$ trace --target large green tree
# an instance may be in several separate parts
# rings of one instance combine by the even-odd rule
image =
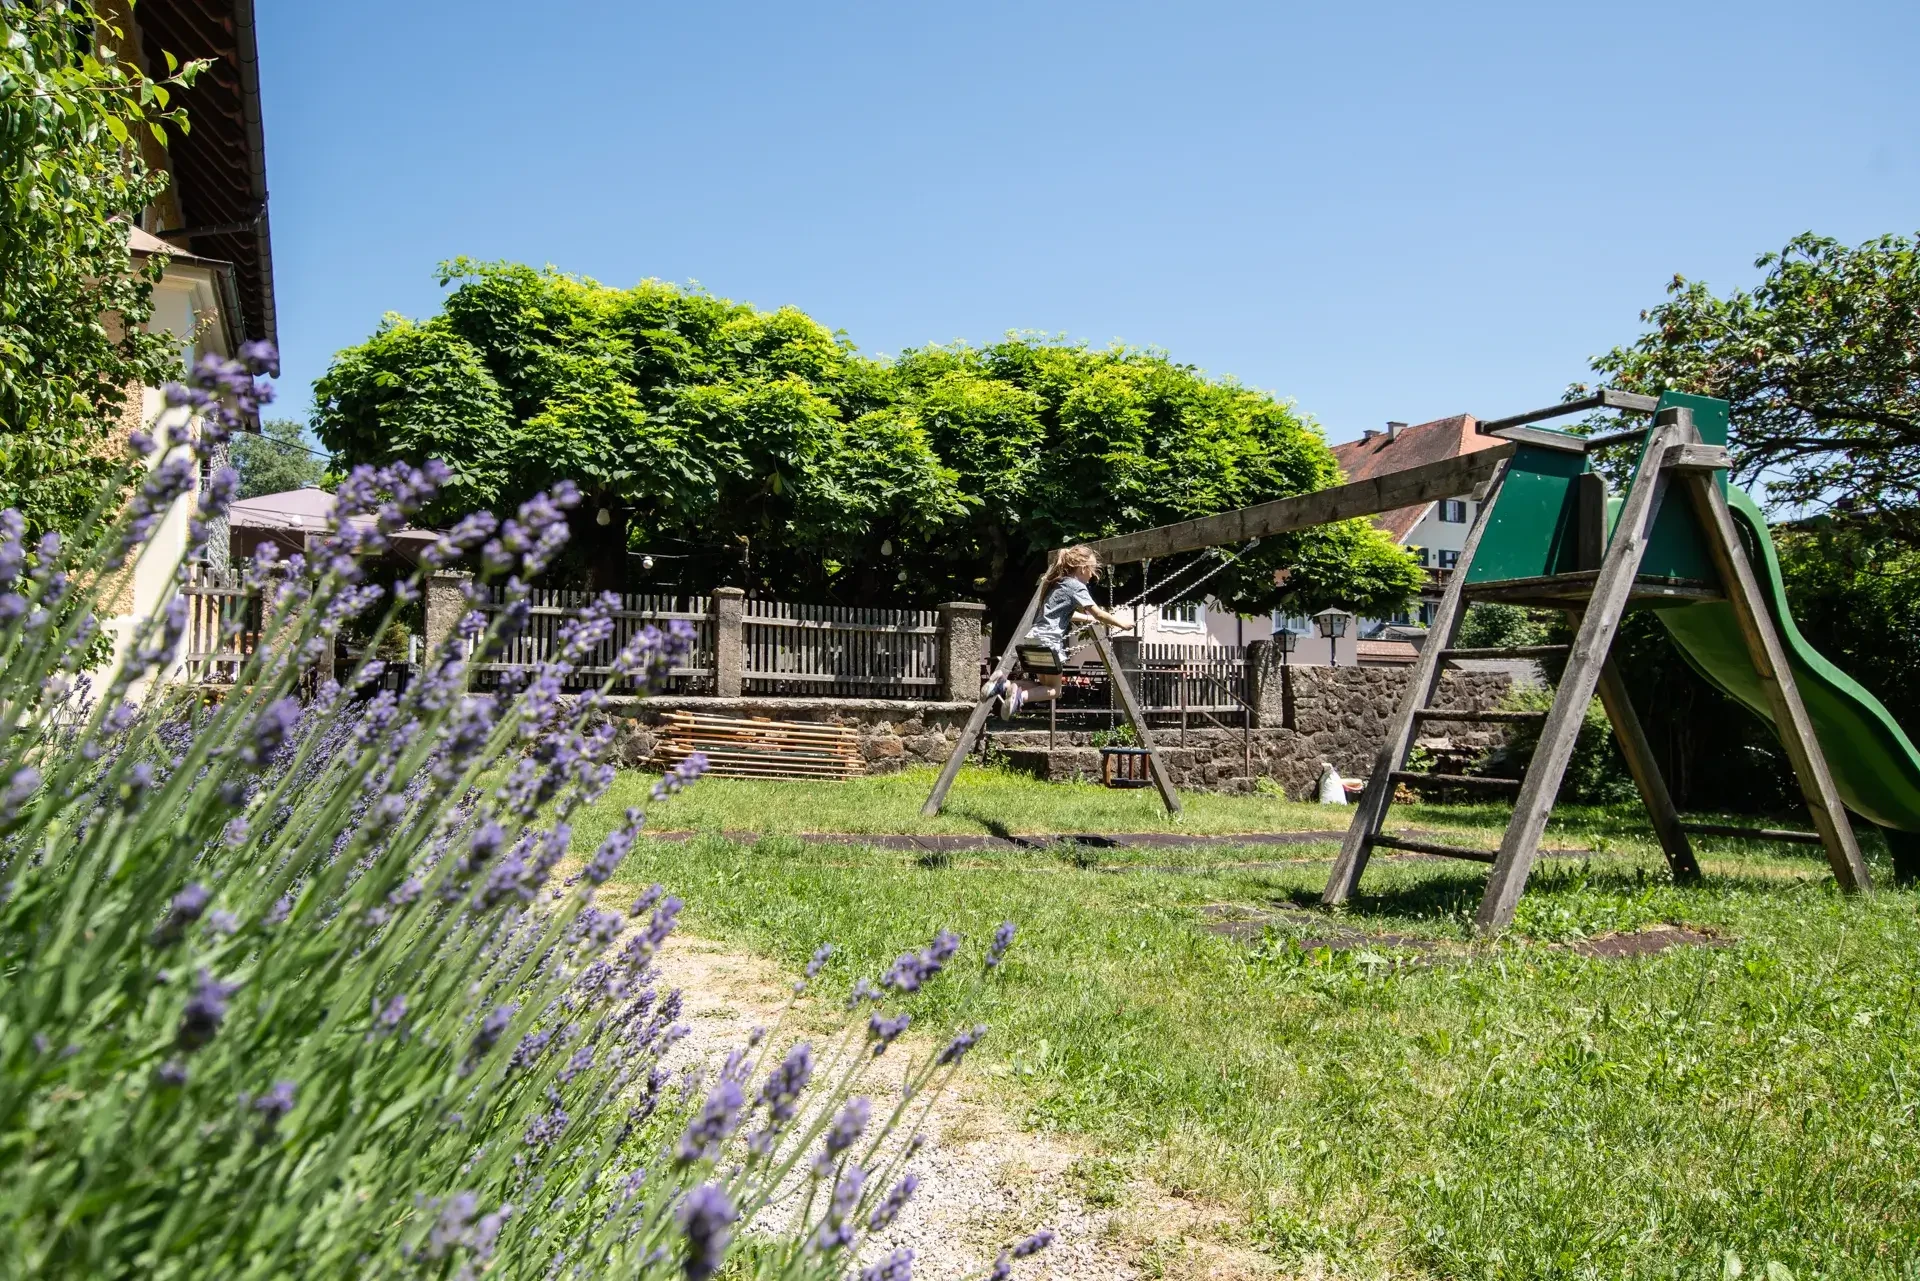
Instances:
[[[263,422],[259,434],[235,433],[230,443],[232,463],[240,478],[236,497],[243,499],[317,485],[325,475],[325,462],[308,444],[306,425],[298,420],[270,419]]]
[[[1753,288],[1716,296],[1704,283],[1675,276],[1666,300],[1641,315],[1651,329],[1633,344],[1616,348],[1593,362],[1597,373],[1614,386],[1653,393],[1671,388],[1730,400],[1737,473],[1745,480],[1763,480],[1769,501],[1809,511],[1835,509],[1870,517],[1883,535],[1920,550],[1920,251],[1913,240],[1889,234],[1853,247],[1808,232],[1756,261],[1765,274]]]
[[[1004,620],[1018,610],[1051,547],[1324,487],[1337,481],[1337,468],[1317,430],[1276,399],[1175,363],[1161,353],[1016,336],[986,347],[932,347],[874,360],[793,307],[767,311],[652,280],[621,290],[551,270],[454,260],[443,275],[452,289],[440,314],[418,323],[392,315],[367,342],[340,353],[316,386],[318,436],[345,462],[442,457],[456,470],[437,518],[471,506],[505,507],[562,477],[577,481],[589,497],[578,513],[598,584],[623,582],[627,556],[653,549],[706,557],[700,571],[789,596],[859,604],[984,596]],[[1375,612],[1399,605],[1419,582],[1411,559],[1364,521],[1271,540],[1206,585],[1245,611],[1338,603]]]
[[[186,130],[186,117],[169,102],[172,90],[190,82],[202,64],[182,66],[166,79],[151,80],[113,53],[126,37],[83,0],[54,4],[0,4],[0,258],[0,505],[20,509],[31,528],[69,528],[89,511],[123,452],[112,438],[132,396],[179,371],[173,339],[147,331],[152,285],[163,265],[156,259],[137,271],[129,253],[127,227],[165,186],[165,177],[141,159],[142,135],[164,145],[170,130]]]

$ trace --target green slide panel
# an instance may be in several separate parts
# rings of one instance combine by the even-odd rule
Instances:
[[[1778,558],[1764,517],[1758,506],[1740,489],[1729,486],[1728,499],[1779,632],[1789,652],[1792,669],[1838,789],[1848,808],[1883,828],[1920,834],[1920,753],[1881,702],[1812,648],[1800,633],[1787,604]],[[1730,604],[1723,601],[1659,608],[1658,616],[1686,658],[1708,681],[1773,724],[1771,713]]]

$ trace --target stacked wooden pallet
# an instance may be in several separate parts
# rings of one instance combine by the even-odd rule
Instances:
[[[856,734],[853,728],[820,724],[781,722],[765,718],[739,719],[681,711],[666,712],[659,723],[660,734],[650,763],[657,769],[669,769],[696,751],[706,754],[708,775],[744,778],[849,778],[865,772]]]

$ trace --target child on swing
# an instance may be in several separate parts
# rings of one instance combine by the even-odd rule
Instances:
[[[1131,630],[1129,623],[1097,606],[1088,587],[1101,571],[1098,555],[1087,545],[1075,545],[1061,552],[1048,573],[1046,592],[1039,617],[1022,639],[1021,649],[1042,648],[1052,653],[1055,671],[1035,673],[1031,681],[999,677],[982,688],[982,697],[999,697],[1001,716],[1010,719],[1029,703],[1049,701],[1059,696],[1069,655],[1068,639],[1075,625],[1096,621],[1115,631]]]

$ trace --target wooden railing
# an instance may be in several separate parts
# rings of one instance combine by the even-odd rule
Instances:
[[[742,620],[745,661],[742,675],[746,693],[823,697],[938,698],[941,685],[941,629],[938,611],[808,605],[769,600],[747,599]]]
[[[613,633],[575,666],[567,682],[568,689],[598,688],[613,670],[615,659],[634,635],[650,625],[665,631],[674,620],[692,625],[696,635],[692,650],[670,672],[667,693],[703,693],[711,689],[714,666],[714,621],[708,597],[623,594],[611,614]],[[469,666],[482,683],[496,683],[503,674],[537,667],[559,653],[558,632],[598,595],[589,591],[535,588],[530,593],[527,627],[505,643],[501,652]],[[496,586],[479,608],[490,618],[504,607],[504,591]],[[631,685],[624,680],[614,688]]]

